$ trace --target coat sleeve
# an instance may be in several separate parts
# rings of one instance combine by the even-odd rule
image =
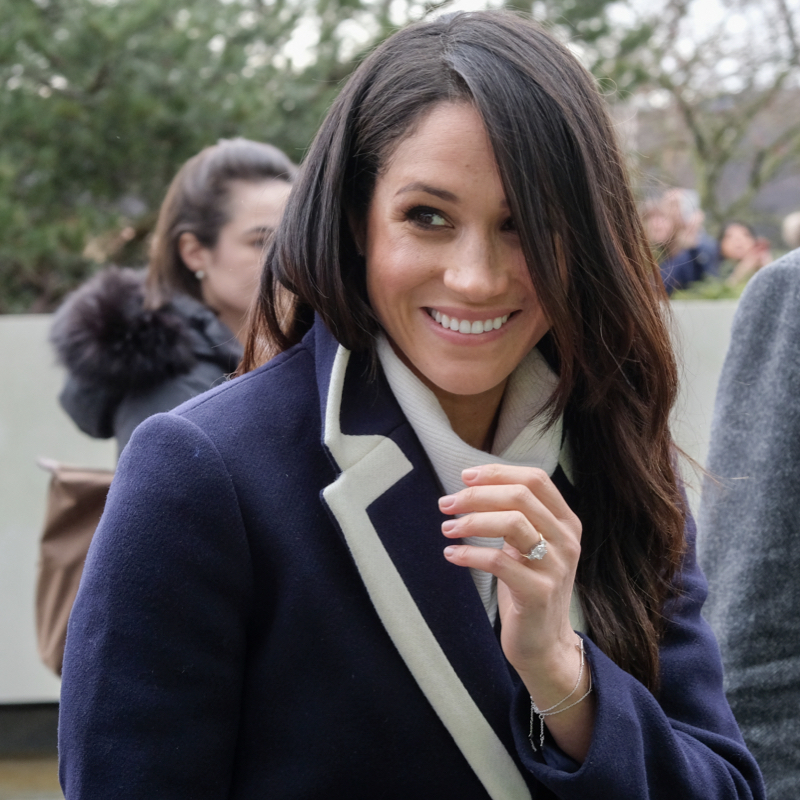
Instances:
[[[705,613],[718,638],[725,667],[726,692],[747,743],[761,765],[771,800],[795,800],[800,786],[800,624],[800,467],[800,249],[754,275],[741,300],[733,324],[732,336],[717,393],[707,465],[711,476],[705,482],[699,518],[698,556],[711,586]]]
[[[245,631],[252,587],[251,562],[236,494],[224,464],[213,444],[194,424],[177,415],[157,415],[140,426],[121,459],[104,514],[92,544],[68,628],[63,674],[59,728],[60,780],[68,800],[127,798],[215,800],[228,797],[240,710],[245,652]]]
[[[706,595],[706,582],[695,560],[695,525],[689,518],[687,532],[689,547],[679,579],[680,593],[664,610],[669,622],[661,648],[661,686],[657,699],[637,680],[613,663],[589,639],[585,639],[597,704],[595,728],[590,749],[582,765],[569,766],[567,756],[553,757],[533,752],[527,737],[531,702],[524,689],[517,694],[512,720],[517,748],[524,765],[561,800],[676,800],[745,800],[765,797],[761,776],[755,761],[745,746],[723,692],[721,664],[717,644],[700,611]]]

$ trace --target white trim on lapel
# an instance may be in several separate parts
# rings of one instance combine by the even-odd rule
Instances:
[[[530,800],[530,792],[516,764],[470,695],[427,624],[380,539],[367,513],[367,507],[413,469],[412,464],[394,441],[381,435],[356,436],[343,434],[340,427],[341,400],[350,352],[340,345],[334,361],[326,405],[324,442],[342,471],[337,480],[322,491],[324,498],[340,526],[374,606],[391,638],[418,684],[490,796],[495,800]]]

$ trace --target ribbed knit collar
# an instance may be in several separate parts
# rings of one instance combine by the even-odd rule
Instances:
[[[434,394],[399,358],[385,337],[378,340],[377,353],[393,393],[426,452],[445,490],[449,495],[465,487],[460,477],[463,469],[489,463],[497,463],[541,468],[551,476],[557,467],[562,441],[562,419],[547,429],[545,415],[539,414],[554,390],[558,379],[537,349],[532,349],[510,376],[502,402],[498,424],[491,452],[482,451],[467,444],[453,430],[445,413]]]

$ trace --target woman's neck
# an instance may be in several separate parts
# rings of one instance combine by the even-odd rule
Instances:
[[[467,444],[477,449],[490,452],[497,426],[499,408],[508,382],[508,378],[488,391],[475,395],[457,395],[445,391],[433,383],[414,366],[400,349],[389,338],[389,343],[397,356],[434,394],[447,417],[453,431]]]
[[[477,449],[490,452],[496,430],[500,406],[507,383],[507,379],[497,386],[479,395],[457,395],[448,393],[436,386],[430,384],[424,377],[420,376],[434,393],[446,415],[454,432],[467,444]]]
[[[247,313],[243,314],[232,310],[215,311],[216,316],[234,335],[239,342],[244,346],[246,342],[248,330],[247,327]]]

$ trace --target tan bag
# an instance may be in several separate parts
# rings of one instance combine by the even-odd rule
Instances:
[[[68,620],[76,595],[88,549],[102,513],[113,476],[113,470],[74,467],[41,458],[38,465],[51,472],[46,517],[40,545],[40,557],[36,593],[36,618],[38,649],[42,661],[57,675],[61,675]]]

